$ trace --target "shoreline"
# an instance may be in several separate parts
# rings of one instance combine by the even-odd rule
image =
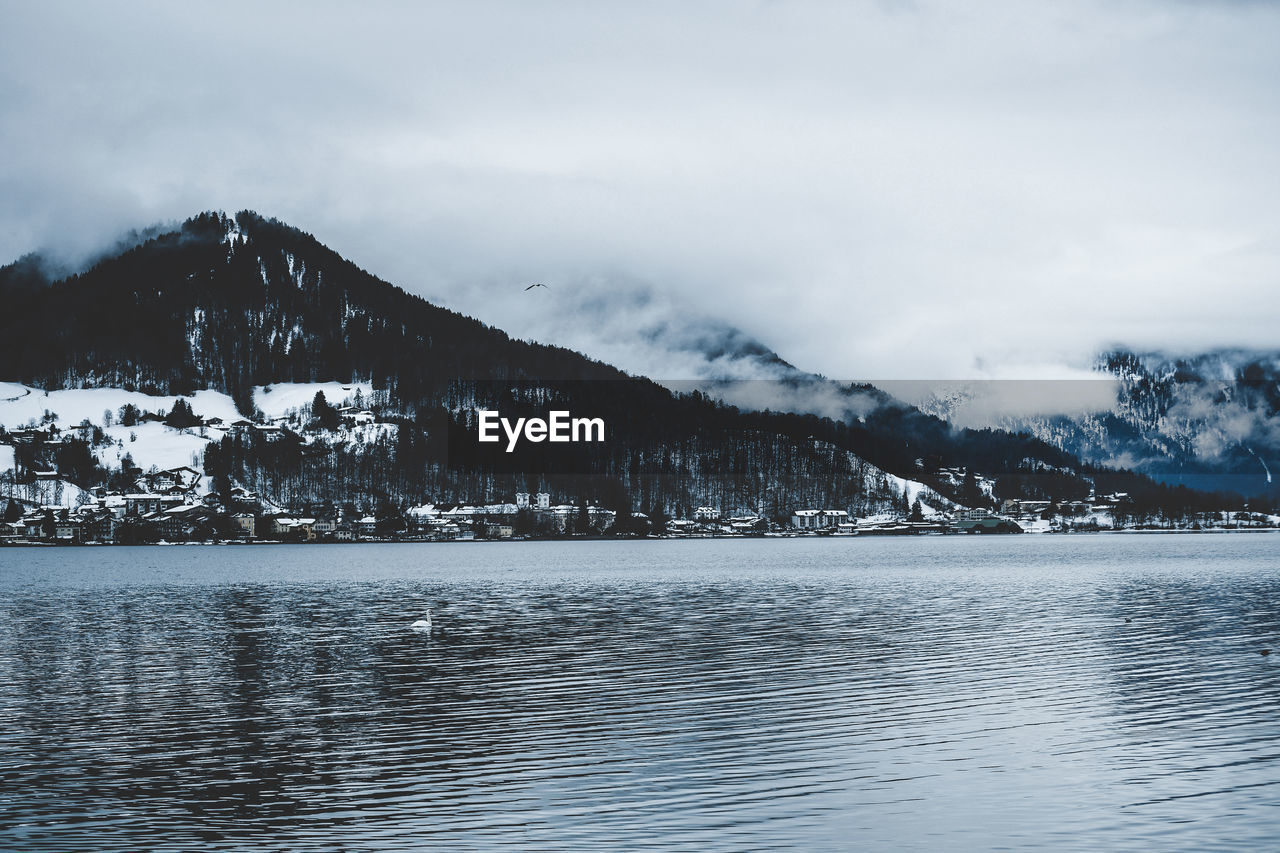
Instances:
[[[1057,531],[1034,533],[939,532],[897,533],[868,532],[851,534],[765,534],[752,536],[717,534],[682,536],[574,536],[523,538],[421,539],[365,539],[350,541],[294,541],[263,539],[134,543],[43,541],[0,541],[0,548],[58,548],[216,546],[317,546],[460,544],[500,544],[554,542],[610,542],[726,540],[854,540],[863,538],[992,537],[1020,537],[1119,535],[1177,535],[1210,534],[1214,535],[1280,533],[1280,527],[1251,527],[1246,528],[1166,529],[1136,529]]]

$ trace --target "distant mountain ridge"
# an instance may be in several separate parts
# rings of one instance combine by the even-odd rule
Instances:
[[[253,416],[253,388],[280,382],[365,381],[377,389],[379,419],[394,426],[384,447],[370,448],[359,464],[333,453],[332,436],[268,446],[227,445],[215,456],[221,474],[306,496],[360,488],[399,501],[452,495],[488,500],[561,474],[579,479],[563,490],[628,500],[636,508],[711,503],[779,512],[800,505],[869,509],[901,505],[905,480],[970,503],[980,496],[962,494],[954,471],[973,470],[1005,496],[1077,498],[1093,490],[1151,490],[1143,479],[1084,466],[1068,452],[1030,436],[990,430],[957,430],[868,386],[842,386],[798,370],[751,341],[734,345],[785,374],[769,391],[783,398],[799,392],[802,403],[753,402],[749,413],[716,402],[700,392],[679,394],[566,349],[523,341],[380,281],[302,231],[248,211],[232,216],[208,212],[100,261],[86,271],[53,282],[34,257],[0,269],[0,359],[5,379],[43,388],[113,387],[184,396],[205,388],[229,394],[243,415]],[[474,442],[476,407],[532,416],[556,407],[606,419],[612,432],[606,446],[565,448],[541,445],[512,456]],[[824,415],[794,414],[817,391],[826,397]]]

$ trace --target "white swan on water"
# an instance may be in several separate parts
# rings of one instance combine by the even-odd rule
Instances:
[[[428,611],[425,617],[414,622],[410,627],[411,630],[418,633],[430,633],[432,626],[432,624],[430,612]]]

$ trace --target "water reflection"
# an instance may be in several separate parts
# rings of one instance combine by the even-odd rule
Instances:
[[[1274,811],[1280,738],[1276,662],[1256,653],[1279,636],[1275,553],[1266,539],[1197,537],[1198,559],[1182,563],[1168,536],[1020,542],[701,543],[450,549],[149,549],[147,560],[174,560],[168,579],[156,582],[154,568],[2,565],[0,659],[0,846],[10,849],[206,848],[210,843],[298,851],[401,846],[558,848],[933,847],[1045,846],[1121,848],[1259,846],[1280,831]],[[63,551],[59,560],[109,559],[125,550]],[[436,624],[429,636],[408,629],[429,608]]]

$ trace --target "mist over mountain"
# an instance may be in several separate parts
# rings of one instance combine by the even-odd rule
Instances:
[[[959,427],[1025,431],[1098,467],[1140,470],[1166,483],[1276,497],[1274,471],[1280,474],[1280,419],[1275,418],[1279,354],[1245,349],[1221,349],[1200,353],[1114,349],[1099,355],[1089,367],[1042,364],[1041,379],[833,381],[794,365],[758,339],[722,321],[706,317],[642,284],[612,280],[569,284],[531,311],[526,323],[584,351],[608,354],[606,360],[651,377],[675,391],[698,390],[742,408],[820,415],[842,421],[858,420],[884,403],[866,387],[873,386]]]
[[[803,372],[748,336],[714,323],[653,325],[646,331],[655,341],[727,368],[700,379],[701,387],[671,389],[566,349],[519,340],[474,319],[440,308],[370,275],[305,233],[246,211],[235,216],[205,213],[106,258],[80,273],[55,280],[31,256],[0,271],[0,298],[8,309],[0,323],[0,361],[8,379],[38,388],[111,388],[183,396],[204,389],[227,394],[244,417],[258,419],[254,393],[277,383],[362,382],[372,386],[372,410],[382,425],[377,442],[355,449],[339,434],[297,435],[268,444],[239,435],[220,440],[205,456],[209,475],[254,484],[280,498],[293,500],[352,493],[393,501],[502,498],[517,489],[547,487],[636,509],[704,504],[782,513],[801,504],[847,507],[861,513],[900,504],[909,492],[940,504],[952,499],[971,504],[1005,496],[1080,498],[1095,490],[1127,490],[1171,497],[1141,478],[1082,465],[1071,453],[1027,434],[955,428],[870,386],[838,383]],[[477,408],[515,416],[544,415],[552,408],[606,420],[609,440],[594,446],[529,445],[514,453],[475,442]],[[964,493],[961,472],[978,475],[985,488]],[[586,308],[605,318],[616,306],[603,300]],[[709,394],[746,400],[742,409],[717,401]]]
[[[1102,366],[1120,380],[1122,389],[1114,416],[1122,426],[1114,431],[1118,439],[1113,442],[1116,464],[1144,471],[1168,482],[1182,482],[1197,488],[1229,488],[1244,494],[1278,494],[1274,474],[1280,471],[1280,353],[1239,350],[1219,350],[1200,354],[1173,356],[1162,353],[1110,352],[1103,357]]]
[[[1222,349],[1196,354],[1173,354],[1155,351],[1137,352],[1118,348],[1098,356],[1096,379],[1060,382],[966,382],[930,386],[917,396],[922,409],[958,425],[1025,431],[1092,464],[1140,471],[1162,482],[1274,498],[1277,494],[1276,476],[1280,468],[1280,353],[1238,349]]]

